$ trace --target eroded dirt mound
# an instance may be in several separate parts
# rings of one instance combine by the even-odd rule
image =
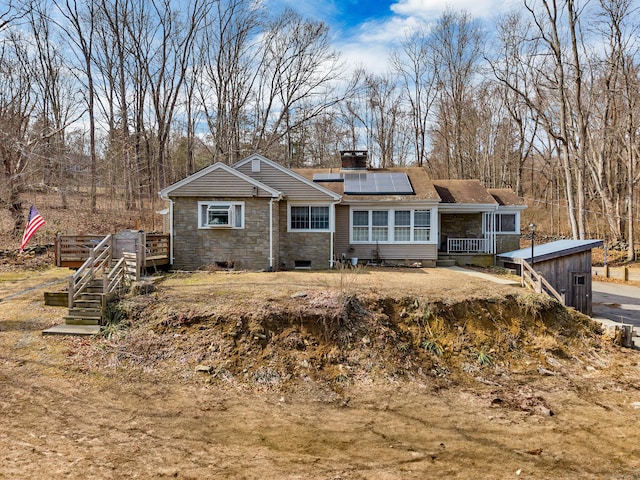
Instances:
[[[281,388],[313,384],[336,391],[350,384],[383,381],[430,381],[437,379],[491,378],[516,372],[554,375],[555,370],[597,362],[597,352],[604,345],[597,323],[581,314],[567,310],[542,296],[527,294],[515,294],[497,298],[467,300],[451,303],[440,301],[432,302],[416,297],[393,298],[374,294],[345,296],[330,290],[296,294],[285,300],[270,299],[260,303],[233,304],[198,301],[187,304],[156,295],[138,296],[125,300],[111,313],[115,324],[107,329],[107,339],[98,343],[88,343],[70,353],[83,369],[127,367],[123,371],[177,376],[190,381],[224,382],[240,385]],[[529,400],[503,398],[496,394],[497,402],[525,402]]]

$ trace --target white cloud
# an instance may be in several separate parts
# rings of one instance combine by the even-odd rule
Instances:
[[[342,58],[345,62],[348,70],[353,71],[361,66],[368,72],[378,74],[383,74],[388,72],[389,68],[388,58],[389,54],[389,46],[385,44],[369,44],[355,42],[344,44],[339,47]]]
[[[406,34],[425,22],[415,17],[410,17],[404,18],[396,16],[384,20],[369,21],[362,24],[358,27],[356,35],[359,42],[368,43],[392,43],[397,42],[405,38]]]
[[[396,3],[391,5],[391,9],[395,14],[407,17],[417,17],[421,19],[432,21],[436,19],[445,9],[449,7],[457,11],[464,10],[470,13],[474,18],[490,18],[495,16],[499,13],[521,4],[518,0],[416,0],[400,0]]]

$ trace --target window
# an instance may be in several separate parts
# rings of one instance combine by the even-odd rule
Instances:
[[[369,240],[369,211],[353,211],[352,232],[352,240],[355,242],[365,242]]]
[[[414,213],[414,241],[421,241],[426,242],[430,240],[430,222],[431,214],[430,210],[416,210]]]
[[[505,232],[516,233],[516,214],[496,214],[496,232]]]
[[[425,243],[431,240],[431,210],[407,210],[352,210],[351,215],[351,243]]]
[[[394,211],[394,241],[410,241],[411,237],[411,210],[403,210],[401,211]]]
[[[387,211],[371,211],[372,220],[372,224],[371,235],[372,241],[377,242],[388,242],[388,234],[389,228],[388,224],[389,212]]]
[[[199,228],[226,228],[239,229],[244,228],[244,204],[241,202],[199,202],[198,223]]]
[[[324,231],[328,231],[330,226],[329,215],[329,206],[290,206],[289,224],[290,230],[297,230],[306,231],[311,230],[315,231],[319,230]]]
[[[492,213],[485,213],[486,227],[486,232],[505,233],[519,233],[519,215],[516,213],[497,213],[494,215],[495,219],[495,230],[493,227]]]

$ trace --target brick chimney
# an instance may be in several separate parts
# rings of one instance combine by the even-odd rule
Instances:
[[[344,151],[340,151],[341,156],[342,168],[344,170],[367,170],[368,154],[367,150],[346,150]]]

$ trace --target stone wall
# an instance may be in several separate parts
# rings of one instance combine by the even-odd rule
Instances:
[[[232,201],[237,202],[239,198],[182,198],[176,197],[174,201],[173,217],[174,227],[173,249],[174,253],[174,268],[192,270],[205,266],[228,263],[233,263],[234,269],[260,270],[269,268],[269,199],[259,198],[243,198],[245,208],[244,229],[221,228],[217,229],[198,229],[198,201]],[[274,268],[278,266],[277,250],[278,222],[274,224]]]
[[[309,268],[314,269],[328,269],[330,265],[331,239],[331,234],[328,232],[288,232],[287,223],[287,206],[286,202],[280,202],[280,222],[279,255],[279,268],[286,269],[292,269],[296,267],[296,262],[310,262]]]
[[[520,249],[520,234],[496,234],[496,253],[503,253],[512,251]]]
[[[446,243],[448,238],[483,238],[482,225],[482,213],[473,213],[467,214],[458,213],[454,214],[442,214],[440,217],[440,235],[441,241],[440,250],[446,250]]]

